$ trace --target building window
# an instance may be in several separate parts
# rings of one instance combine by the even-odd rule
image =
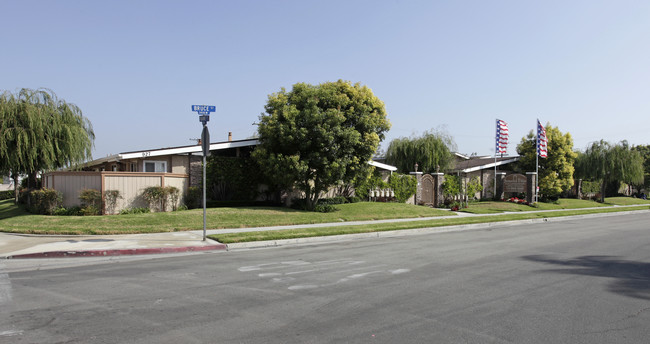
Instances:
[[[167,172],[166,161],[144,161],[144,172]]]
[[[117,165],[112,165],[112,171],[118,171],[118,169]]]
[[[137,172],[136,163],[130,163],[130,172]]]

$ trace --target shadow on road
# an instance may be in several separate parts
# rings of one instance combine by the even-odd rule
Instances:
[[[632,261],[620,260],[613,256],[584,256],[571,259],[556,259],[542,255],[531,255],[522,257],[522,258],[530,261],[555,265],[561,267],[557,269],[543,270],[544,272],[594,276],[611,278],[615,280],[609,284],[609,291],[627,296],[646,300],[650,300],[650,263]]]

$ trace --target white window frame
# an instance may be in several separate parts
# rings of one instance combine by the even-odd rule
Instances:
[[[166,173],[167,171],[167,161],[160,161],[148,160],[144,160],[143,163],[143,172],[147,172],[146,165],[148,163],[154,163],[154,173]],[[162,164],[162,171],[159,171],[155,169],[159,166],[159,165],[157,164]]]

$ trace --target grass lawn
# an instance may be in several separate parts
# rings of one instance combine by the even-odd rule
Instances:
[[[507,212],[516,212],[542,210],[578,209],[587,208],[603,207],[615,205],[641,205],[646,204],[650,205],[650,201],[629,197],[613,197],[605,199],[605,203],[601,203],[589,200],[569,199],[560,199],[554,202],[549,203],[541,202],[535,207],[507,202],[490,201],[471,203],[469,207],[461,211],[474,214],[487,214]]]
[[[256,241],[290,239],[321,236],[326,236],[398,230],[472,224],[490,222],[497,222],[532,219],[539,218],[546,218],[599,213],[605,213],[638,210],[649,210],[648,204],[635,207],[625,208],[581,209],[563,210],[555,212],[519,213],[500,215],[468,217],[447,218],[441,219],[394,223],[370,224],[317,228],[300,228],[296,229],[258,232],[234,233],[209,235],[210,238],[226,244],[232,243]]]
[[[7,232],[37,234],[120,234],[166,232],[192,230],[199,230],[203,228],[202,209],[163,213],[102,216],[47,216],[30,214],[21,207],[13,204],[13,200],[2,200],[0,204],[0,231]],[[361,202],[359,203],[336,205],[337,211],[330,213],[321,213],[301,211],[286,208],[272,207],[211,208],[207,210],[207,225],[209,229],[254,227],[365,220],[403,218],[411,218],[450,215],[446,211],[411,205],[394,203],[377,203]]]

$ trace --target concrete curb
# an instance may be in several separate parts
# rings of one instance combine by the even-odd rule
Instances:
[[[576,220],[586,218],[593,218],[614,216],[630,214],[650,213],[650,210],[637,210],[631,211],[578,215],[546,218],[542,218],[496,222],[490,222],[471,224],[447,226],[397,230],[354,234],[348,234],[328,236],[303,238],[263,241],[227,244],[228,250],[260,248],[275,247],[290,245],[316,243],[328,243],[343,240],[353,240],[367,238],[389,238],[413,235],[433,234],[453,232],[470,230],[485,229],[492,227],[508,227],[525,224],[530,224],[548,222],[558,222]]]
[[[133,249],[115,249],[93,250],[71,251],[57,251],[21,254],[4,257],[8,259],[45,258],[59,258],[82,257],[95,257],[114,256],[137,255],[173,253],[192,252],[220,250],[227,250],[227,245],[221,244],[216,245],[180,247],[143,248]]]

